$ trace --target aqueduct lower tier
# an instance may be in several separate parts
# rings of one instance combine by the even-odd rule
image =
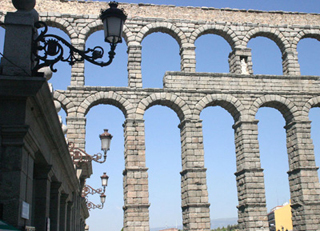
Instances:
[[[106,87],[69,87],[67,91],[55,91],[55,98],[61,102],[67,110],[68,138],[84,145],[86,122],[86,112],[95,104],[109,104],[114,105],[121,109],[126,118],[124,126],[125,149],[124,194],[124,224],[127,230],[149,230],[148,215],[148,184],[147,169],[145,163],[145,140],[143,115],[146,109],[153,105],[165,105],[175,111],[180,119],[182,168],[181,177],[181,193],[184,230],[210,230],[209,207],[206,180],[206,170],[204,166],[204,158],[202,130],[202,123],[199,116],[204,107],[218,105],[228,110],[234,119],[234,127],[237,168],[236,176],[238,192],[238,219],[241,230],[268,230],[267,214],[263,171],[260,164],[257,121],[254,116],[260,107],[272,107],[278,109],[283,115],[286,121],[287,143],[289,163],[288,175],[290,184],[294,230],[320,230],[319,218],[320,204],[319,198],[320,190],[310,131],[309,110],[320,105],[319,87],[320,81],[318,77],[306,76],[263,76],[228,74],[211,74],[199,73],[167,72],[164,81],[165,85],[164,89],[141,89]],[[206,83],[203,87],[200,83]]]
[[[199,115],[205,107],[218,105],[226,109],[234,117],[234,127],[237,168],[236,176],[238,193],[238,219],[240,230],[253,231],[268,230],[267,214],[263,173],[260,162],[256,113],[260,107],[273,107],[281,112],[286,121],[287,149],[289,164],[288,176],[290,185],[294,230],[320,230],[320,188],[310,131],[309,109],[320,106],[320,77],[310,76],[301,76],[296,49],[298,42],[304,37],[320,38],[320,15],[315,14],[272,12],[204,8],[125,4],[120,4],[129,15],[124,30],[124,38],[128,46],[128,87],[85,87],[84,63],[77,64],[72,68],[71,83],[66,91],[57,90],[54,94],[55,99],[60,102],[67,113],[68,139],[74,142],[81,148],[85,148],[86,114],[91,107],[98,104],[109,104],[117,106],[125,115],[124,131],[125,147],[124,194],[124,230],[149,230],[149,219],[148,180],[145,156],[144,111],[154,105],[164,105],[174,110],[180,119],[182,168],[181,175],[181,195],[184,230],[210,230],[209,208],[203,147],[202,124]],[[89,35],[103,27],[98,17],[100,8],[107,8],[106,3],[100,2],[72,1],[50,1],[38,0],[36,8],[42,18],[48,25],[58,27],[68,34],[73,45],[82,49]],[[174,37],[180,46],[181,64],[181,72],[167,72],[164,78],[164,85],[162,89],[143,89],[141,73],[141,42],[149,34],[154,32],[164,32]],[[199,36],[210,33],[219,35],[227,40],[232,49],[229,58],[230,74],[195,73],[195,41]],[[282,52],[283,76],[253,75],[250,49],[246,48],[248,41],[256,36],[264,36],[273,40]],[[9,0],[5,0],[2,7],[4,11],[0,12],[0,19],[2,22],[6,11],[14,11]]]

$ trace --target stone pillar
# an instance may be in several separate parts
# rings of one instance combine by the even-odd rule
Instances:
[[[181,194],[182,202],[183,224],[183,230],[210,230],[210,216],[207,187],[206,180],[206,170],[204,167],[204,150],[203,146],[202,123],[200,120],[183,120],[179,126],[180,130],[181,138],[182,166],[181,177]]]
[[[128,72],[128,86],[131,88],[142,88],[142,83],[141,64],[141,53],[142,47],[139,43],[135,42],[130,42],[128,45],[127,54],[128,52],[128,62],[127,66]]]
[[[81,225],[80,222],[81,224],[80,208],[81,210],[80,206],[81,208],[80,201],[80,195],[76,194],[75,195],[75,202],[76,202],[74,211],[74,215],[75,229],[73,230],[77,231],[75,230],[80,230]]]
[[[80,231],[84,231],[85,223],[83,219],[81,219],[80,222]]]
[[[139,120],[127,119],[124,124],[125,148],[125,169],[123,173],[124,177],[124,231],[149,231],[149,209],[148,178],[147,169],[145,163],[145,139],[144,120]]]
[[[84,72],[85,68],[84,61],[78,61],[72,66],[71,71],[71,81],[70,85],[80,87],[85,85],[85,79]],[[85,41],[77,37],[72,39],[71,40],[71,45],[80,50],[84,50],[85,48]],[[80,56],[76,54],[75,53],[76,57],[80,57]]]
[[[292,50],[288,51],[287,50],[283,53],[282,58],[283,74],[286,75],[300,75],[300,66],[298,60],[298,53],[296,50]]]
[[[181,48],[180,47],[181,65],[181,71],[190,73],[191,72],[196,72],[196,59],[195,46],[192,44],[183,44]]]
[[[248,48],[244,49],[235,48],[229,55],[229,65],[230,73],[241,74],[245,74],[250,75],[248,74],[253,74],[252,64],[252,60],[251,49]]]
[[[77,198],[75,194],[76,193],[73,193],[72,200],[73,204],[70,216],[71,221],[70,224],[71,225],[70,228],[71,231],[75,231],[77,230],[76,227],[76,222],[77,216],[76,218],[77,210],[77,200],[76,200]]]
[[[73,223],[73,203],[72,201],[68,201],[67,204],[67,213],[66,217],[67,215],[66,230],[69,231],[73,231],[72,227]]]
[[[0,150],[0,189],[0,202],[3,210],[2,219],[16,227],[22,228],[25,224],[25,220],[21,218],[22,201],[29,203],[32,209],[32,201],[33,171],[33,159],[23,148],[24,141],[23,141],[28,131],[28,126],[20,125],[1,125],[2,122],[6,123],[5,118],[0,115],[0,133],[1,137]],[[0,100],[0,111],[2,111],[4,102]],[[9,108],[8,110],[4,110],[5,114],[10,115]],[[14,122],[21,122],[18,120],[14,120]],[[8,99],[7,103],[11,103]],[[13,112],[15,108],[12,106]],[[23,110],[19,112],[22,113]]]
[[[67,116],[66,119],[66,121],[68,129],[67,134],[68,142],[73,142],[76,146],[77,147],[82,149],[85,150],[85,142],[86,122],[86,118],[84,117],[73,117]]]
[[[59,227],[59,231],[66,231],[67,219],[67,202],[68,194],[62,193],[61,192],[60,201],[60,210]]]
[[[292,213],[293,229],[301,231],[313,231],[320,230],[320,186],[317,171],[318,169],[315,164],[315,159],[313,146],[311,138],[311,128],[310,121],[294,121],[286,124],[287,140],[287,146],[289,158],[289,172],[288,170],[290,188]]]
[[[1,58],[1,65],[0,69],[3,75],[18,76],[31,76],[32,74],[33,61],[31,60],[32,46],[32,42],[35,35],[34,23],[38,20],[38,15],[36,11],[22,11],[13,12],[8,12],[5,18],[6,31],[5,35],[4,56],[6,58]]]
[[[41,165],[35,165],[34,187],[35,196],[34,201],[34,224],[36,228],[36,230],[46,230],[48,218],[49,218],[50,202],[50,198],[51,178],[52,174],[50,165],[45,166]]]
[[[266,204],[263,169],[261,167],[260,160],[258,136],[258,127],[257,125],[258,121],[255,120],[251,121],[239,121],[234,124],[236,154],[237,168],[236,177],[239,203],[238,208],[238,218],[239,230],[246,231],[265,231],[269,230],[268,225]]]
[[[50,200],[50,229],[55,230],[59,230],[60,224],[60,198],[61,194],[60,190],[61,184],[60,182],[53,182],[51,183]]]
[[[3,210],[2,219],[21,230],[26,225],[31,225],[32,219],[31,212],[34,207],[32,203],[33,199],[33,189],[34,153],[30,153],[32,148],[28,148],[24,147],[24,140],[28,132],[28,127],[26,123],[27,100],[29,96],[34,96],[45,81],[45,78],[35,77],[31,77],[33,65],[32,56],[32,42],[35,35],[34,23],[38,20],[38,15],[36,11],[32,9],[35,2],[29,1],[16,1],[15,6],[19,9],[16,13],[8,12],[5,18],[6,31],[5,36],[4,51],[3,53],[6,58],[1,58],[0,71],[0,90],[1,94],[0,101],[0,128],[1,132],[0,163],[0,206]],[[26,220],[21,218],[22,204],[24,201],[30,205],[30,219]],[[32,3],[31,7],[27,6]]]

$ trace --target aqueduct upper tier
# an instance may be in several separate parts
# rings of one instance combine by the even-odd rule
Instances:
[[[184,230],[210,230],[209,208],[202,136],[202,123],[199,116],[205,107],[218,105],[226,109],[234,118],[237,169],[236,176],[238,192],[238,220],[241,231],[268,231],[268,226],[263,171],[260,162],[256,113],[260,107],[273,107],[281,112],[286,121],[287,149],[289,164],[288,176],[290,184],[294,230],[320,230],[320,188],[310,131],[309,109],[320,106],[320,81],[318,76],[301,76],[297,53],[297,43],[306,36],[320,40],[320,14],[280,12],[265,12],[253,10],[219,9],[204,7],[181,7],[145,4],[128,4],[124,3],[119,5],[128,13],[123,36],[128,48],[128,87],[90,87],[85,85],[84,62],[73,65],[70,85],[66,91],[59,90],[54,93],[55,99],[60,102],[67,113],[68,139],[75,142],[80,148],[85,148],[86,115],[92,106],[99,104],[109,104],[117,106],[125,115],[124,132],[125,147],[124,192],[124,230],[149,230],[149,209],[147,169],[145,163],[144,111],[154,105],[164,105],[175,111],[180,120],[182,169],[181,174],[181,195]],[[102,24],[99,19],[99,9],[108,7],[106,2],[100,2],[56,0],[37,0],[36,10],[40,13],[40,19],[51,26],[60,28],[69,35],[71,43],[82,50],[88,37],[97,30],[102,30]],[[152,32],[162,32],[171,35],[180,46],[181,66],[180,72],[166,72],[162,89],[142,89],[141,60],[141,41]],[[196,73],[195,39],[205,34],[216,34],[221,36],[229,43],[232,50],[229,56],[230,73],[225,74],[213,73]],[[251,50],[247,48],[248,40],[258,36],[268,37],[276,43],[282,54],[283,76],[262,75],[254,75],[252,69]],[[3,22],[6,11],[14,11],[10,0],[3,0],[0,13],[0,21]]]

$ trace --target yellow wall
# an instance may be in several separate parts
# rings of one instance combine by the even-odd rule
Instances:
[[[288,204],[274,211],[275,215],[275,219],[276,231],[280,230],[281,231],[282,231],[282,227],[285,229],[283,229],[284,231],[289,230],[287,231],[293,230],[292,221],[291,207],[291,203]]]

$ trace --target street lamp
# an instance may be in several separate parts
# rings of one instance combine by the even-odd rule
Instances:
[[[109,133],[108,134],[108,129],[104,129],[104,133],[102,133],[99,137],[101,141],[101,150],[104,151],[104,152],[106,156],[107,151],[111,149],[110,148],[111,140],[113,136]]]
[[[110,8],[105,10],[106,11],[101,11],[100,19],[103,21],[104,28],[105,42],[118,44],[117,43],[122,43],[122,35],[123,25],[125,21],[127,16],[123,13],[123,10],[117,8],[118,4],[117,2],[113,1],[109,3]]]
[[[127,17],[123,10],[117,8],[118,3],[114,1],[109,3],[110,8],[101,12],[100,19],[103,21],[105,42],[110,43],[109,60],[110,61],[104,62],[95,61],[103,57],[104,52],[103,47],[97,46],[92,49],[90,48],[84,51],[77,49],[74,47],[64,39],[54,34],[47,34],[48,28],[46,24],[40,21],[35,23],[36,28],[44,27],[44,30],[40,34],[33,42],[33,47],[32,51],[34,56],[35,65],[32,71],[34,75],[40,75],[39,69],[50,66],[51,71],[55,72],[58,71],[52,67],[59,61],[67,62],[71,65],[78,61],[86,60],[101,67],[110,65],[114,57],[116,45],[122,42],[122,35],[123,25]],[[64,57],[63,48],[62,44],[69,48],[69,53],[68,57]]]
[[[108,174],[107,176],[105,171],[101,177],[100,176],[101,180],[101,183],[104,188],[108,185],[108,181],[109,177]]]
[[[85,184],[82,191],[82,198],[83,196],[86,200],[88,210],[95,209],[97,208],[102,209],[104,205],[106,199],[106,195],[104,194],[108,183],[109,176],[108,176],[105,171],[101,177],[101,183],[103,187],[103,188],[95,189],[90,186],[91,185]],[[87,199],[89,194],[93,195],[96,194],[100,194],[100,201],[102,203],[97,205]]]
[[[77,165],[80,163],[85,162],[94,161],[99,163],[103,163],[106,161],[107,155],[107,151],[110,150],[110,146],[111,140],[113,136],[108,132],[108,129],[104,129],[104,133],[102,133],[99,137],[101,141],[101,150],[104,151],[103,160],[99,160],[103,158],[101,153],[93,154],[95,155],[90,155],[87,153],[82,149],[75,147],[74,143],[73,142],[69,142],[69,151],[72,158],[74,164]]]
[[[105,202],[106,196],[103,192],[100,196],[100,198],[102,206],[102,208]]]

